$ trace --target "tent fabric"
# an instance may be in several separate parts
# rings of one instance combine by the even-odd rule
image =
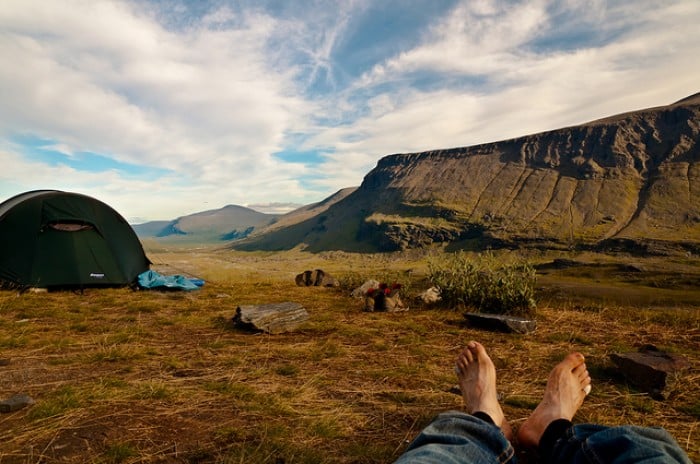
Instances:
[[[197,279],[188,278],[181,275],[166,276],[152,270],[141,273],[138,277],[138,282],[140,287],[147,289],[155,289],[162,288],[178,290],[184,290],[188,291],[197,289],[203,285],[204,281]]]
[[[0,204],[0,281],[18,285],[39,287],[104,286],[127,285],[133,283],[139,274],[150,268],[150,263],[137,236],[125,219],[109,206],[98,200],[82,194],[51,190],[40,190],[21,194],[11,198]]]

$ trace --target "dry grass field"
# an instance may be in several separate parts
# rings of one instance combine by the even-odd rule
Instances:
[[[166,273],[185,273],[207,280],[203,289],[189,293],[111,289],[42,293],[0,291],[0,399],[24,392],[36,401],[22,410],[0,415],[0,463],[391,463],[422,427],[440,411],[462,408],[461,397],[451,391],[456,384],[453,365],[456,354],[472,338],[485,344],[497,366],[499,387],[506,415],[516,429],[539,402],[550,368],[571,350],[584,352],[593,380],[593,390],[576,417],[575,421],[667,427],[694,461],[700,462],[700,264],[698,258],[636,260],[634,272],[616,265],[632,258],[583,255],[572,257],[593,265],[543,272],[538,281],[537,331],[526,336],[478,330],[466,324],[461,310],[426,308],[409,298],[427,288],[425,256],[286,252],[281,254],[237,253],[227,251],[170,249],[151,246],[148,252],[156,270]],[[667,400],[656,400],[632,387],[614,373],[609,354],[635,350],[646,343],[688,358],[692,366],[669,387]],[[294,333],[271,335],[242,332],[229,323],[238,305],[287,301],[302,303],[311,318]],[[401,280],[411,311],[398,313],[363,313],[362,302],[349,297],[350,288],[364,278]],[[321,268],[341,279],[341,288],[297,288],[293,277],[302,270]],[[549,259],[545,256],[528,256],[534,262]]]

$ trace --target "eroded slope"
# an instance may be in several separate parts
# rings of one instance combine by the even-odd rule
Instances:
[[[311,218],[295,228],[294,242],[281,247],[285,231],[277,231],[278,248],[288,248],[303,242],[313,250],[332,249],[365,249],[393,250],[419,247],[438,242],[451,242],[476,239],[489,244],[542,243],[554,246],[594,246],[617,240],[673,242],[697,245],[700,241],[700,98],[696,94],[673,105],[624,114],[577,126],[494,143],[462,148],[386,156],[365,178],[359,189],[326,210],[322,217]]]

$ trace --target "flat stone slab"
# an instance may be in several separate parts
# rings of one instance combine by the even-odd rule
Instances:
[[[233,321],[234,325],[245,329],[261,331],[272,334],[276,334],[293,331],[302,323],[309,319],[308,313],[302,305],[292,302],[284,302],[282,303],[277,303],[254,305],[242,305],[237,308]]]
[[[536,321],[519,317],[504,315],[499,315],[479,313],[466,313],[465,317],[470,324],[477,327],[489,330],[498,331],[509,333],[514,333],[525,334],[533,332],[536,328]]]
[[[610,358],[617,367],[619,371],[630,383],[644,391],[648,392],[651,396],[660,399],[665,397],[664,390],[673,383],[682,371],[690,367],[689,361],[681,356],[667,353],[659,350],[655,346],[648,345],[641,348],[638,352],[616,353],[611,354]]]
[[[0,402],[0,413],[7,413],[19,410],[29,405],[34,404],[34,400],[26,394],[19,394],[11,397]]]

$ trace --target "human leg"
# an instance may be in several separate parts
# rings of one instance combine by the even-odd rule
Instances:
[[[511,428],[498,401],[496,385],[496,372],[495,367],[482,344],[471,340],[457,358],[455,367],[466,410],[471,414],[482,412],[488,415],[492,420],[502,431],[506,438],[510,441],[513,437]]]
[[[591,424],[573,425],[571,420],[590,390],[590,377],[586,369],[583,356],[578,353],[572,353],[554,368],[549,377],[543,400],[518,431],[519,442],[526,447],[537,448],[544,463],[597,464],[601,463],[620,464],[636,463],[641,464],[691,463],[689,459],[670,435],[662,428],[648,428],[632,426],[612,427]]]
[[[544,433],[548,426],[555,421],[560,420],[570,421],[582,404],[587,393],[590,389],[591,380],[584,361],[584,356],[579,353],[571,353],[550,372],[543,399],[531,415],[518,430],[518,442],[528,448],[537,448]]]
[[[514,462],[514,451],[509,440],[513,435],[497,399],[495,366],[481,344],[471,341],[458,357],[455,368],[468,415],[460,412],[450,412],[441,414],[419,434],[396,463],[445,463],[449,464],[484,463],[501,463]]]
[[[456,411],[451,411],[439,415],[418,435],[394,464],[459,464],[482,463],[504,463],[515,462],[514,451],[510,443],[496,425],[480,414],[476,416]]]
[[[561,437],[545,447],[541,447],[540,452],[545,462],[560,463],[565,462],[575,464],[581,463],[640,464],[668,464],[672,463],[687,464],[692,462],[670,434],[665,429],[654,427],[622,426],[610,427],[594,424],[581,424],[568,428]]]

